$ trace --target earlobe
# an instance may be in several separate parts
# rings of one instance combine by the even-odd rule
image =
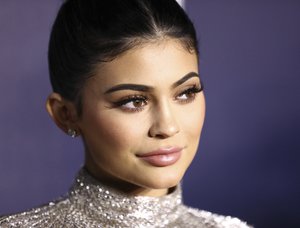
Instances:
[[[76,129],[77,134],[79,133],[76,122],[77,122],[77,116],[76,109],[73,103],[63,98],[60,94],[56,93],[53,93],[49,95],[49,96],[46,103],[46,108],[49,114],[58,127],[66,133],[71,129],[75,131]]]

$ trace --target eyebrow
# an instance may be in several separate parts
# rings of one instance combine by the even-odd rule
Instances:
[[[191,78],[196,77],[200,78],[199,77],[199,75],[195,72],[191,72],[189,73],[184,76],[179,80],[177,82],[173,83],[172,88],[173,88],[177,87],[185,82]]]
[[[135,84],[120,84],[115,86],[114,86],[106,91],[104,94],[106,94],[114,92],[121,90],[131,90],[145,92],[153,91],[154,87],[145,85]],[[199,77],[198,73],[194,72],[190,72],[174,83],[173,83],[171,87],[174,88],[175,88],[182,84],[191,78],[195,77]]]

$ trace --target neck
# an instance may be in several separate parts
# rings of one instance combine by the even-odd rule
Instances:
[[[85,165],[84,169],[92,176],[99,181],[107,186],[111,187],[127,195],[132,196],[144,196],[159,197],[165,195],[166,195],[174,189],[152,189],[139,186],[132,183],[117,179],[118,178],[109,178],[107,177],[109,176],[104,173],[99,171],[91,166],[89,166]]]

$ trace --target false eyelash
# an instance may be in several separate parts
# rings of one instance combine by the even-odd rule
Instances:
[[[131,95],[129,96],[124,98],[119,101],[113,103],[115,107],[118,107],[126,104],[133,101],[137,100],[141,100],[145,102],[145,103],[149,103],[148,102],[149,99],[147,97],[139,95]]]
[[[180,93],[178,96],[179,96],[189,93],[195,93],[195,94],[200,92],[203,91],[203,86],[202,83],[200,87],[196,86],[198,85],[193,85],[193,86]]]
[[[197,94],[201,92],[203,90],[203,86],[200,86],[200,87],[196,85],[193,85],[193,86],[183,91],[183,92],[176,96],[175,101],[178,96],[187,95],[193,95],[190,97],[185,98],[187,99],[177,99],[178,102],[182,104],[185,104],[193,102],[195,99]]]

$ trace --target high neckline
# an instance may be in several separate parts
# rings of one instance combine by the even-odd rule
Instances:
[[[147,226],[159,224],[167,224],[177,219],[179,215],[178,208],[182,203],[181,185],[178,185],[174,190],[174,191],[166,195],[158,197],[142,196],[134,196],[128,195],[102,183],[93,177],[86,169],[82,168],[78,174],[75,182],[70,191],[70,198],[77,206],[86,208],[87,213],[99,218],[108,220],[112,225],[119,224],[130,225],[130,223],[135,224],[137,220],[141,225]]]
[[[86,170],[82,169],[78,174],[75,182],[70,190],[68,195],[56,201],[40,207],[22,213],[0,218],[0,227],[63,227],[67,228],[80,227],[99,228],[99,227],[122,228],[179,228],[183,227],[196,228],[202,227],[229,228],[247,228],[250,226],[236,218],[221,216],[206,211],[190,208],[182,204],[181,189],[180,185],[170,194],[160,197],[138,196],[129,196],[103,184],[89,174]]]

